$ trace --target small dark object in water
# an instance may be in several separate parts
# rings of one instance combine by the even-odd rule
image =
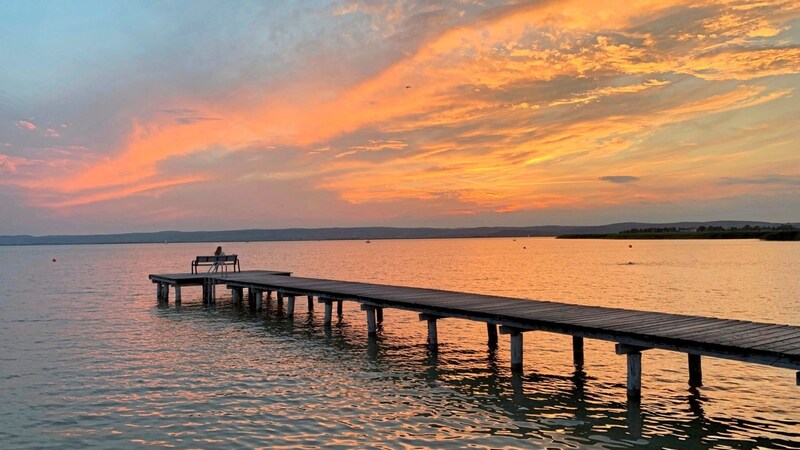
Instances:
[[[630,261],[626,264],[630,265],[634,265],[635,263]]]
[[[52,262],[56,263],[54,262],[57,262],[56,258],[54,258],[53,257]]]
[[[632,245],[629,245],[629,248],[632,248]]]
[[[523,248],[524,249],[526,249],[525,245]]]

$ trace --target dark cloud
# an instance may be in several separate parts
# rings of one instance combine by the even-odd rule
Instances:
[[[634,182],[640,180],[640,178],[635,176],[604,176],[599,178],[600,180],[604,181],[618,184],[622,184]]]
[[[755,177],[723,177],[721,180],[721,184],[726,185],[777,185],[800,186],[800,176],[788,176],[777,174]]]

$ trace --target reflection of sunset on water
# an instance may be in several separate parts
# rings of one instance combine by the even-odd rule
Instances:
[[[742,446],[757,438],[765,446],[793,446],[799,439],[794,408],[800,397],[793,371],[707,357],[703,359],[703,387],[692,389],[687,384],[686,354],[657,350],[643,352],[642,403],[630,405],[625,398],[626,357],[614,354],[614,343],[585,339],[585,366],[575,369],[570,336],[529,331],[524,338],[524,373],[511,373],[509,339],[502,334],[496,347],[487,344],[486,324],[454,319],[438,321],[439,352],[426,349],[426,326],[415,313],[387,308],[376,340],[368,340],[364,312],[350,301],[326,331],[321,304],[310,314],[302,297],[292,320],[278,312],[274,297],[262,314],[231,308],[231,296],[219,285],[217,306],[203,307],[199,288],[184,288],[182,307],[158,307],[146,274],[153,271],[154,260],[164,272],[186,272],[193,257],[214,248],[206,244],[5,247],[2,253],[0,337],[4,343],[0,410],[6,430],[16,430],[17,438],[4,438],[10,447],[40,430],[36,441],[72,446],[92,441],[181,443],[192,445],[327,445],[337,442],[352,446],[405,444],[437,447],[443,442],[495,447],[632,445],[667,446]],[[295,275],[425,287],[595,305],[793,324],[799,323],[798,253],[784,243],[749,241],[638,241],[630,248],[627,242],[521,239],[375,240],[368,246],[362,241],[225,243],[225,253],[241,255],[243,266],[292,270]]]

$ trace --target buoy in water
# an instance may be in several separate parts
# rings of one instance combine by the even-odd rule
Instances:
[[[632,248],[632,245],[629,245],[629,248]]]
[[[56,263],[54,262],[57,262],[56,258],[54,258],[53,257],[52,262]]]

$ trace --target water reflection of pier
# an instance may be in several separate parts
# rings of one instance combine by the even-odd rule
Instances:
[[[366,316],[368,336],[375,337],[383,319],[383,308],[394,308],[418,312],[420,320],[427,322],[428,345],[434,353],[438,346],[437,320],[455,318],[483,322],[487,324],[487,338],[490,345],[497,342],[499,332],[510,336],[511,370],[522,372],[523,333],[531,331],[545,331],[573,336],[573,358],[576,366],[583,366],[583,347],[585,338],[616,342],[616,353],[627,357],[627,392],[629,401],[636,401],[641,393],[641,368],[642,352],[654,348],[687,353],[689,385],[697,387],[702,384],[701,355],[800,370],[800,327],[735,320],[588,306],[429,289],[294,277],[285,272],[253,271],[227,274],[190,275],[186,274],[150,275],[151,280],[157,284],[158,301],[168,302],[169,286],[175,286],[176,302],[180,302],[180,286],[203,285],[203,302],[215,302],[215,287],[221,283],[231,289],[234,304],[241,305],[244,301],[246,288],[248,306],[259,311],[274,292],[278,309],[282,311],[285,299],[287,317],[294,317],[296,297],[307,296],[309,311],[313,310],[314,299],[324,305],[323,327],[331,327],[334,303],[340,316],[344,300],[358,303]],[[800,385],[800,371],[796,379]]]

